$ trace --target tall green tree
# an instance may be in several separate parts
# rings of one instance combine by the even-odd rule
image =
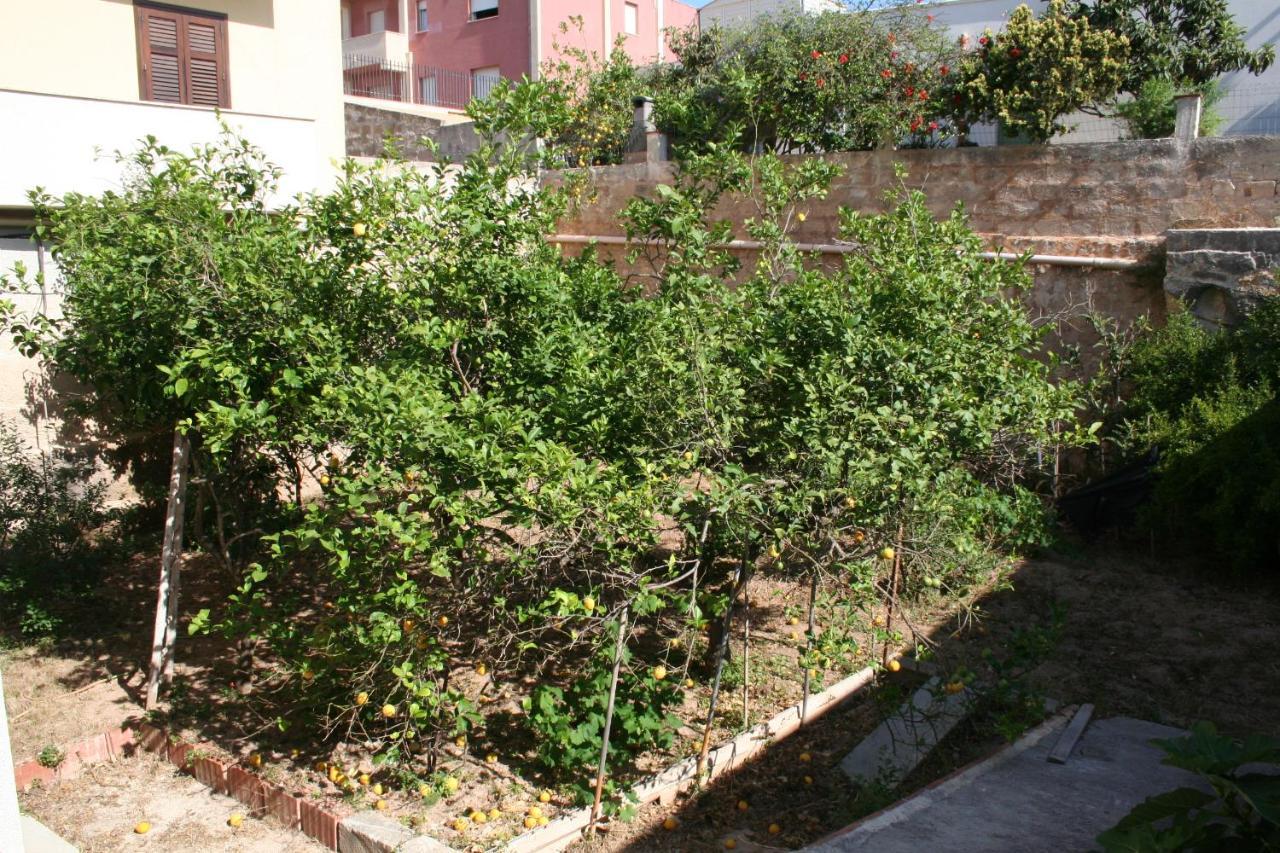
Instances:
[[[1166,78],[1183,85],[1202,85],[1225,73],[1246,70],[1255,75],[1263,72],[1275,62],[1275,48],[1269,44],[1252,51],[1245,42],[1245,30],[1234,20],[1224,0],[1080,0],[1075,4],[1072,14],[1088,21],[1093,27],[1110,30],[1126,37],[1130,45],[1129,58],[1120,91],[1137,95],[1146,81],[1156,78]]]

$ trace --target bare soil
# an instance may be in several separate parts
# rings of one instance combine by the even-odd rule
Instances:
[[[87,768],[84,776],[44,789],[37,787],[20,798],[21,807],[85,853],[107,853],[117,851],[203,851],[209,853],[309,853],[326,849],[301,834],[271,821],[245,817],[238,829],[227,824],[233,814],[245,815],[245,807],[228,797],[214,793],[203,784],[150,754],[140,753],[130,758]],[[141,820],[152,825],[144,835],[133,831]]]

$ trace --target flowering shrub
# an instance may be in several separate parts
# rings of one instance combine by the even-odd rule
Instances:
[[[1059,118],[1083,107],[1105,103],[1115,96],[1124,77],[1128,43],[1124,36],[1092,27],[1086,19],[1071,16],[1064,0],[1052,0],[1042,16],[1037,18],[1026,4],[1014,10],[1005,29],[997,34],[987,29],[961,63],[948,92],[954,116],[961,122],[998,121],[1012,132],[1023,134],[1033,141],[1043,142],[1070,129]]]
[[[952,62],[953,51],[927,18],[913,10],[888,10],[872,13],[785,14],[757,20],[752,27],[727,30],[715,28],[673,34],[671,45],[678,63],[659,68],[652,82],[656,121],[676,145],[699,151],[710,142],[729,142],[746,151],[803,152],[855,150],[894,146],[910,136],[926,137],[938,113],[937,91]]]

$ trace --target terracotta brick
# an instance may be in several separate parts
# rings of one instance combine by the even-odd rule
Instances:
[[[54,770],[43,766],[33,760],[19,765],[15,770],[15,783],[18,791],[24,791],[37,781],[47,785],[55,779],[56,775]]]
[[[123,728],[110,731],[106,734],[112,758],[122,758],[131,756],[138,750],[134,732],[128,728]]]
[[[299,807],[301,828],[304,833],[326,847],[332,850],[337,850],[338,817],[316,805],[305,800],[300,800]]]
[[[192,762],[191,771],[195,778],[210,788],[220,793],[226,793],[228,789],[227,782],[227,767],[219,761],[209,758],[202,757],[196,759]]]
[[[267,811],[283,824],[292,829],[298,829],[301,825],[300,809],[301,800],[278,785],[268,784],[266,788],[267,800]]]
[[[193,749],[191,745],[180,741],[173,744],[169,744],[167,750],[167,758],[170,763],[181,769],[188,769],[188,763],[189,755]]]
[[[266,797],[264,784],[260,778],[236,766],[229,766],[226,770],[226,781],[227,793],[242,803],[254,814],[260,814],[264,812],[266,807]]]
[[[107,734],[99,734],[71,746],[67,748],[67,764],[74,762],[75,765],[110,761],[112,757],[110,743]]]
[[[167,733],[163,730],[146,723],[140,723],[137,727],[135,740],[147,751],[156,752],[167,749],[168,743]]]

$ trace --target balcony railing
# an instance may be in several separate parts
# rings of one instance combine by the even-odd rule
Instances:
[[[487,96],[500,77],[474,76],[467,72],[402,62],[388,61],[375,56],[345,54],[344,59],[344,93],[347,95],[453,109],[464,109],[472,98]]]

